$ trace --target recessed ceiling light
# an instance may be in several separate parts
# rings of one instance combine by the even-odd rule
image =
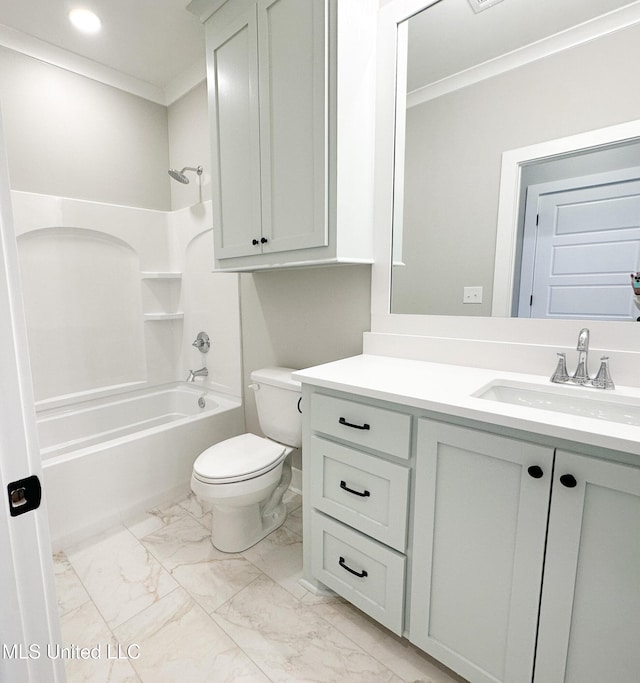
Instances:
[[[74,9],[69,14],[69,18],[72,24],[79,30],[86,33],[97,33],[101,27],[101,21],[97,15],[89,10],[85,9]]]

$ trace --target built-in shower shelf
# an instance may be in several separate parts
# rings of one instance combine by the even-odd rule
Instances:
[[[144,313],[144,321],[157,321],[176,320],[180,320],[184,318],[184,313],[182,312],[167,313],[161,312],[155,313]]]
[[[159,279],[166,280],[180,280],[182,277],[182,273],[178,272],[162,271],[142,271],[141,274],[141,279],[148,280],[155,280]]]

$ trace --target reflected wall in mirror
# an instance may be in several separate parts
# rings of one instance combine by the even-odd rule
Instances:
[[[507,226],[498,226],[501,173],[510,151],[574,137],[584,133],[640,119],[640,90],[635,87],[640,56],[640,3],[617,0],[563,0],[561,13],[557,1],[506,0],[480,13],[474,13],[467,0],[441,0],[398,26],[398,87],[391,313],[484,316],[493,315],[634,320],[640,313],[634,306],[628,273],[640,270],[640,200],[628,199],[638,188],[628,181],[640,165],[640,142],[626,139],[624,144],[594,144],[592,149],[558,153],[558,159],[537,156],[511,170],[518,178]],[[536,195],[551,214],[548,183],[592,185],[593,176],[609,173],[622,174],[625,212],[618,222],[627,233],[595,230],[589,208],[601,205],[598,198],[584,202],[564,232],[587,232],[587,242],[553,243],[538,264],[524,231],[526,199]],[[574,279],[537,279],[547,283],[535,306],[528,306],[534,267],[557,268],[560,253]],[[504,240],[510,242],[509,258],[504,258]],[[573,204],[576,195],[567,195],[566,203]]]

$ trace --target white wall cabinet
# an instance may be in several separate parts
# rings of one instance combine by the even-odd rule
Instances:
[[[214,216],[215,269],[236,271],[327,263],[372,262],[373,162],[376,1],[364,0],[342,3],[330,0],[196,0],[188,7],[205,19],[209,102],[212,148],[212,189]]]

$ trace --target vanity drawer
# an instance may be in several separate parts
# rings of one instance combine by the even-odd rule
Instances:
[[[402,635],[403,629],[404,586],[406,557],[313,510],[312,517],[313,541],[311,565],[314,577],[398,635]]]
[[[406,544],[407,513],[409,480],[409,470],[402,466],[333,442],[313,435],[310,441],[311,457],[307,460],[311,470],[311,502],[312,506],[398,550],[404,551]]]
[[[353,401],[315,393],[311,396],[311,426],[312,430],[331,435],[358,445],[364,446],[402,458],[409,458],[411,423],[411,416]]]

